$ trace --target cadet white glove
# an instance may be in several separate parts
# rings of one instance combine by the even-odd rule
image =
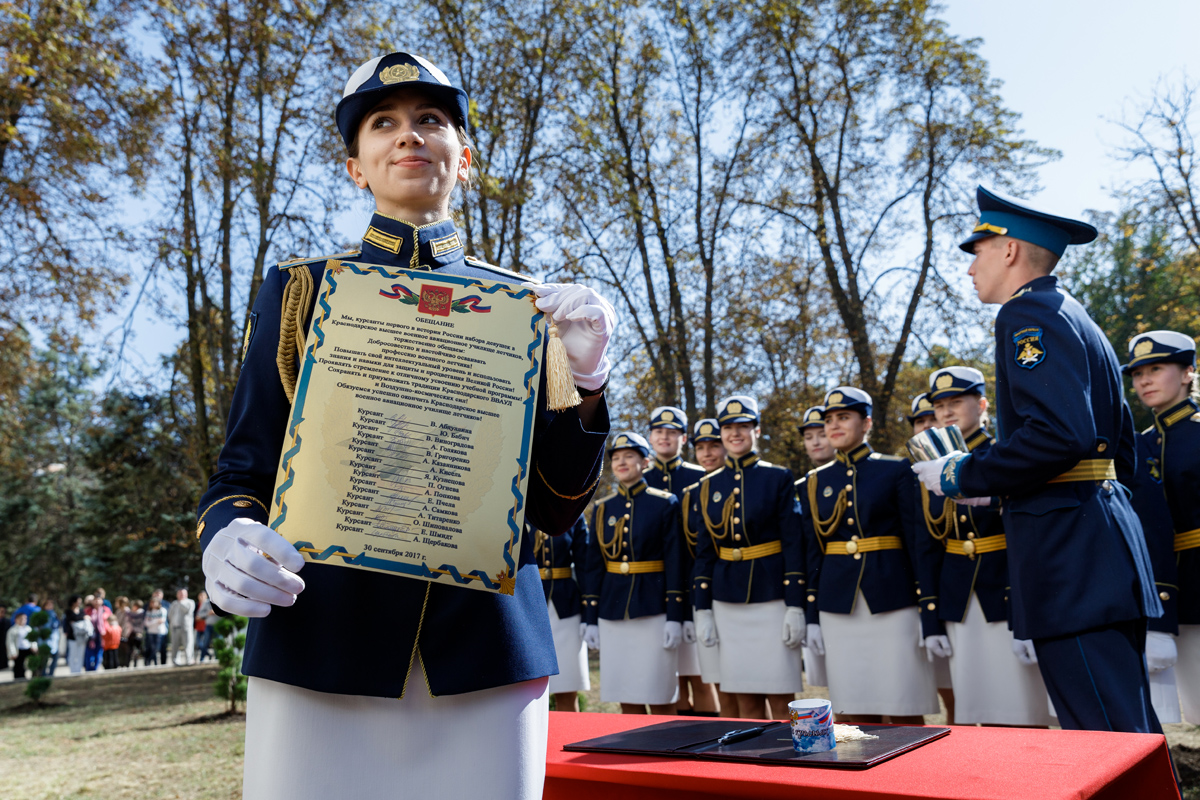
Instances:
[[[782,633],[782,641],[788,649],[794,649],[804,644],[805,640],[806,628],[802,608],[787,606],[785,612]]]
[[[684,621],[682,624],[682,634],[684,642],[690,644],[695,643],[697,640],[695,625],[693,621]]]
[[[826,652],[821,629],[819,624],[807,624],[806,645],[816,656],[824,656]]]
[[[1150,631],[1147,635],[1145,652],[1148,669],[1150,673],[1156,673],[1175,666],[1177,659],[1177,648],[1174,636],[1164,632]]]
[[[306,584],[297,574],[303,567],[306,561],[283,536],[266,526],[246,518],[238,518],[216,533],[205,550],[202,561],[206,589],[212,602],[228,613],[248,617],[266,617],[272,606],[291,606]]]
[[[611,363],[607,355],[607,346],[616,323],[616,310],[603,296],[586,286],[575,284],[544,284],[522,283],[523,287],[532,290],[539,298],[535,303],[536,307],[550,316],[559,327],[560,337],[566,349],[576,386],[593,392],[603,386],[611,369]]]
[[[949,658],[952,654],[950,642],[947,636],[943,635],[924,637],[924,646],[926,650],[928,660],[932,662],[934,657]]]
[[[941,476],[947,461],[965,455],[958,451],[954,451],[950,454],[932,461],[914,462],[911,466],[912,471],[916,474],[921,483],[932,493],[938,496],[944,496],[941,486]]]
[[[707,647],[712,647],[718,644],[718,637],[712,610],[710,609],[698,609],[694,611],[694,617],[697,637],[701,644]]]
[[[1022,664],[1029,665],[1035,665],[1038,663],[1036,653],[1032,640],[1018,640],[1014,638],[1011,645],[1012,652]]]
[[[590,650],[595,651],[599,649],[599,632],[598,625],[585,625],[584,641]]]
[[[682,626],[680,622],[668,621],[664,625],[663,648],[669,650],[674,650],[678,648],[682,640]]]

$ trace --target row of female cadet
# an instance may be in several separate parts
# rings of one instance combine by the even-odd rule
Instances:
[[[801,687],[802,670],[810,685],[827,686],[835,711],[842,720],[912,722],[937,711],[939,692],[954,723],[1048,727],[1056,722],[1031,641],[1015,639],[1009,626],[1007,545],[998,497],[958,502],[931,494],[913,478],[906,460],[871,450],[871,398],[858,388],[842,386],[828,393],[823,405],[806,410],[800,422],[806,452],[816,468],[797,481],[789,498],[790,472],[761,460],[757,453],[758,409],[754,399],[737,395],[721,401],[717,418],[696,422],[691,437],[699,467],[682,460],[688,420],[678,407],[652,411],[648,441],[632,431],[619,434],[607,449],[619,492],[597,501],[587,525],[580,519],[570,545],[581,589],[571,591],[577,616],[561,624],[562,608],[549,611],[568,648],[559,652],[560,709],[573,707],[576,690],[588,689],[585,645],[600,649],[601,700],[621,703],[625,712],[720,714],[757,718],[776,716]],[[1126,368],[1140,400],[1155,413],[1155,426],[1139,435],[1139,477],[1133,489],[1167,614],[1152,621],[1146,649],[1155,709],[1166,722],[1200,719],[1200,600],[1196,599],[1200,517],[1183,498],[1200,488],[1200,427],[1200,407],[1193,396],[1195,344],[1184,334],[1156,331],[1133,339]],[[956,424],[970,453],[992,446],[985,378],[977,369],[953,365],[930,374],[928,391],[911,400],[912,433]],[[564,596],[575,585],[568,561],[542,546],[547,597]]]

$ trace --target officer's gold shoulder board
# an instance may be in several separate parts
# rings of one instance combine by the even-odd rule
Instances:
[[[671,492],[666,491],[651,487],[647,487],[646,493],[662,499],[668,499],[674,496]]]

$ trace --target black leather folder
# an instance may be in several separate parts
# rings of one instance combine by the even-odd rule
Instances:
[[[727,721],[680,721],[665,722],[565,745],[564,751],[592,753],[607,753],[741,762],[782,766],[865,769],[949,734],[948,727],[860,724],[858,728],[879,738],[869,740],[839,743],[834,750],[819,753],[803,754],[793,751],[789,722],[752,724]],[[734,731],[746,731],[752,728],[760,728],[754,736],[726,744],[719,743],[719,738]]]

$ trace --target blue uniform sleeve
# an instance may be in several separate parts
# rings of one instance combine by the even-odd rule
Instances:
[[[703,510],[700,506],[699,489],[696,490],[697,498],[694,502],[693,519],[696,525],[697,536],[696,557],[692,579],[692,603],[696,610],[708,610],[712,608],[712,586],[717,556],[716,548],[702,518]]]
[[[965,460],[958,474],[958,485],[964,495],[973,497],[1018,495],[1035,491],[1091,454],[1098,438],[1091,407],[1082,399],[1089,396],[1085,342],[1069,321],[1059,314],[1055,304],[1060,296],[1054,293],[1032,293],[1005,303],[996,321],[997,363],[1003,366],[1004,381],[997,380],[998,391],[1007,393],[1003,400],[1021,423],[985,452],[974,454]],[[1040,330],[1041,357],[1030,369],[1018,363],[1014,334]],[[1080,398],[1066,403],[1063,398]]]
[[[784,597],[786,605],[801,608],[805,606],[805,578],[806,572],[804,552],[804,543],[798,502],[796,496],[793,475],[790,470],[784,470],[785,476],[781,483],[776,500],[776,512],[780,527],[780,538],[782,543],[784,560]]]
[[[905,549],[908,553],[917,582],[916,588],[923,636],[945,635],[945,628],[939,617],[937,606],[939,602],[939,578],[944,552],[943,548],[928,532],[920,506],[921,501],[917,482],[910,471],[906,459],[904,470],[898,475],[897,488],[897,504],[900,511],[900,523],[905,536]]]
[[[1174,548],[1174,526],[1161,481],[1161,474],[1155,476],[1161,466],[1155,457],[1154,448],[1145,436],[1137,435],[1137,457],[1135,461],[1136,471],[1128,485],[1131,490],[1131,504],[1141,523],[1154,576],[1155,588],[1163,608],[1163,616],[1149,619],[1149,630],[1178,635],[1178,587],[1177,560]]]
[[[819,587],[819,581],[824,552],[821,544],[818,540],[812,520],[813,511],[810,507],[807,489],[808,481],[817,481],[817,472],[811,471],[806,479],[797,486],[797,492],[800,504],[800,522],[805,543],[806,593],[806,620],[808,624],[819,624],[819,612],[817,600]]]
[[[666,613],[669,621],[682,622],[686,619],[685,608],[687,597],[686,571],[685,566],[686,559],[685,544],[682,538],[681,505],[673,495],[669,499],[667,510],[664,515],[664,539],[666,602]]]
[[[595,507],[592,525],[587,538],[586,554],[582,571],[583,581],[582,589],[583,595],[583,621],[590,625],[598,624],[599,612],[598,605],[600,592],[605,570],[599,541],[603,531],[604,517],[604,502],[598,502]]]

